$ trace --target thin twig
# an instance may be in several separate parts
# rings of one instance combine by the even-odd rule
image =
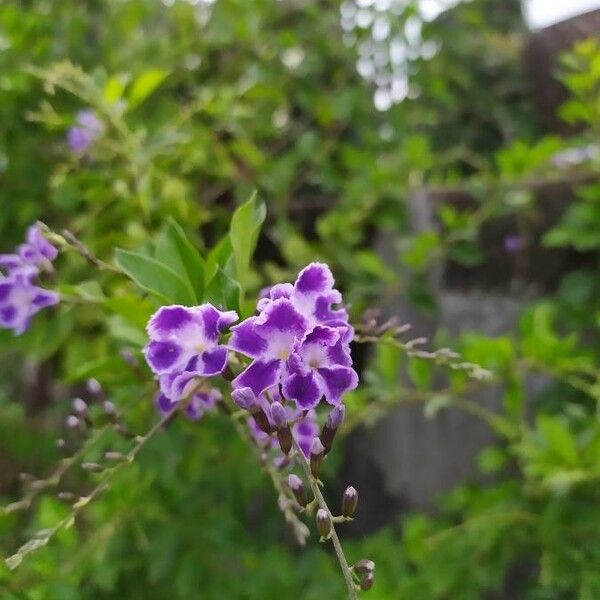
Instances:
[[[296,457],[306,475],[315,498],[320,508],[326,511],[331,521],[331,538],[333,545],[348,591],[348,597],[352,600],[357,600],[357,596],[352,574],[335,528],[334,522],[334,518],[319,488],[319,484],[313,476],[308,462],[297,442],[292,435],[293,446],[296,453]]]

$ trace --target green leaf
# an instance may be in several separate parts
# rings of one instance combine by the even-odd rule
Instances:
[[[418,389],[425,390],[430,389],[433,375],[433,365],[425,359],[410,357],[408,361],[408,371],[412,381]]]
[[[537,427],[545,442],[555,455],[571,465],[577,464],[578,458],[578,454],[575,440],[565,423],[557,417],[542,414],[537,417]]]
[[[153,68],[145,71],[138,76],[134,81],[128,94],[129,104],[132,108],[143,102],[152,92],[156,90],[165,79],[169,73],[161,69]]]
[[[156,259],[133,252],[121,249],[117,249],[115,253],[116,264],[140,287],[154,294],[169,303],[179,303],[193,306],[196,302],[195,294],[189,282],[185,280],[172,269]]]
[[[230,226],[230,239],[235,259],[235,273],[241,289],[242,295],[245,289],[248,277],[248,272],[251,258],[257,243],[259,232],[266,215],[265,205],[256,201],[256,193],[254,193],[250,199],[239,207],[235,212],[232,218]]]
[[[241,291],[239,283],[235,281],[218,265],[217,271],[206,291],[206,300],[217,306],[220,306],[224,308],[239,311],[239,303]]]
[[[195,294],[197,303],[202,302],[204,293],[205,264],[196,248],[189,240],[181,227],[174,220],[169,219],[168,224],[159,237],[155,249],[155,258],[172,269],[185,280],[189,283]]]

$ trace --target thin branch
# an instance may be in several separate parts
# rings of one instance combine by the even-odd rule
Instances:
[[[293,445],[296,455],[297,460],[304,471],[319,507],[326,511],[331,521],[331,538],[333,545],[348,591],[348,597],[352,600],[357,600],[357,596],[352,574],[340,542],[334,523],[334,518],[319,488],[319,484],[313,476],[308,462],[297,442],[294,436],[292,436]]]

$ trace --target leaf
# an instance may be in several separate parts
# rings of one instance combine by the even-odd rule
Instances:
[[[239,283],[234,280],[219,266],[216,273],[206,291],[206,300],[217,306],[227,309],[235,310],[239,312],[239,303],[241,291]]]
[[[193,305],[197,302],[191,285],[170,268],[156,259],[133,252],[121,249],[117,249],[115,253],[116,264],[140,287],[156,295],[166,302],[173,303],[179,303],[187,305]]]
[[[135,107],[142,103],[151,93],[157,89],[167,76],[168,72],[161,69],[153,68],[154,69],[149,69],[140,74],[134,81],[128,94],[129,104],[131,108]]]
[[[410,357],[408,361],[408,370],[411,380],[418,389],[425,390],[430,388],[433,375],[433,368],[432,364],[423,359]]]
[[[559,457],[567,463],[571,465],[577,464],[578,460],[578,454],[575,440],[565,423],[557,417],[542,414],[537,417],[537,427],[547,445],[557,457]]]
[[[265,204],[256,202],[256,193],[254,193],[250,199],[239,207],[234,213],[231,222],[229,235],[235,259],[235,272],[237,280],[240,285],[242,295],[247,283],[250,260],[255,249],[261,227],[266,215]]]
[[[195,294],[197,303],[202,302],[204,293],[205,264],[196,248],[189,240],[181,227],[174,220],[169,219],[167,226],[158,239],[155,250],[155,258],[172,269],[189,283]]]

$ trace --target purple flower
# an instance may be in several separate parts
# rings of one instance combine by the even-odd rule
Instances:
[[[334,283],[329,266],[318,263],[312,263],[301,271],[294,285],[288,284],[276,284],[258,303],[259,315],[247,319],[231,329],[233,333],[229,343],[230,348],[253,359],[252,363],[233,381],[234,389],[248,387],[258,397],[269,389],[281,385],[285,400],[294,401],[299,409],[307,410],[315,407],[323,397],[332,405],[340,404],[343,393],[356,387],[358,382],[357,374],[352,368],[349,345],[354,332],[348,323],[348,315],[346,309],[332,309],[332,305],[342,301],[340,293],[333,288]]]
[[[200,420],[206,412],[215,409],[216,403],[222,399],[220,391],[212,389],[198,391],[190,398],[184,412],[187,418],[193,421]],[[169,413],[175,408],[178,403],[177,401],[173,401],[168,398],[160,391],[156,398],[156,404],[159,411],[163,414]]]
[[[0,327],[12,329],[16,335],[20,335],[26,331],[29,326],[32,317],[38,312],[44,308],[57,304],[59,300],[58,294],[39,287],[33,283],[31,275],[17,270],[4,277],[0,277]]]
[[[98,118],[94,111],[88,109],[77,112],[75,120],[76,124],[69,129],[67,133],[67,142],[70,149],[74,152],[82,153],[86,151],[89,147],[103,132],[104,128],[102,123]]]
[[[44,237],[40,228],[38,225],[32,225],[27,229],[26,242],[17,247],[17,253],[7,254],[0,254],[0,268],[4,268],[8,273],[19,270],[34,277],[40,268],[44,268],[48,270],[51,262],[55,259],[58,254],[58,250]]]
[[[523,245],[523,240],[521,236],[514,234],[508,235],[504,238],[504,248],[507,253],[515,253],[522,249]]]
[[[198,377],[210,377],[222,373],[227,363],[227,347],[219,344],[219,333],[239,318],[234,311],[221,312],[209,303],[196,307],[187,307],[176,305],[161,307],[151,318],[147,326],[150,341],[144,349],[146,361],[159,380],[162,393],[172,401],[176,402],[185,394],[187,383]]]

